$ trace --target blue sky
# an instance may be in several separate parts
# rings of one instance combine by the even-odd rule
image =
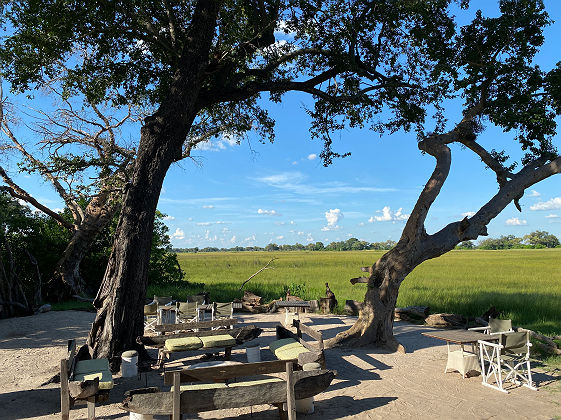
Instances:
[[[292,93],[285,96],[281,104],[265,105],[276,122],[277,139],[274,144],[262,143],[254,136],[237,146],[223,139],[193,153],[193,158],[172,166],[166,177],[158,208],[167,215],[166,220],[174,247],[224,247],[278,244],[340,241],[353,237],[372,242],[399,239],[407,216],[415,204],[418,194],[434,168],[433,158],[418,151],[415,133],[401,133],[381,137],[367,130],[347,130],[335,135],[334,149],[339,152],[351,152],[351,157],[336,160],[330,167],[323,167],[318,157],[322,147],[321,143],[310,139],[308,119],[303,110],[304,105],[311,106],[311,99],[303,94]],[[497,186],[494,175],[469,151],[453,146],[453,163],[449,178],[427,219],[428,233],[435,232],[450,222],[459,220],[467,213],[476,211],[497,192]],[[557,175],[534,186],[521,200],[522,214],[511,204],[488,226],[490,237],[510,234],[520,236],[535,230],[544,230],[561,237],[561,176]],[[558,43],[561,38],[561,3],[549,0],[546,5],[551,17],[557,22],[546,30],[546,43],[537,61],[545,70],[561,59]],[[496,149],[504,149],[519,160],[520,151],[511,136],[494,127],[488,127],[480,137],[481,143]],[[63,206],[55,193],[39,180],[20,175],[14,177],[34,195],[54,208]],[[446,109],[449,122],[459,121],[460,103],[449,103]],[[554,141],[559,149],[561,143],[559,134]],[[473,6],[477,7],[488,2],[474,1]]]

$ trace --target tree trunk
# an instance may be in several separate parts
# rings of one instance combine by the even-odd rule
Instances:
[[[399,344],[393,335],[394,310],[396,305],[400,284],[409,272],[401,257],[400,246],[398,245],[378,260],[372,269],[372,273],[368,281],[368,286],[365,296],[364,302],[360,307],[358,319],[350,329],[340,333],[332,339],[326,341],[326,347],[333,347],[338,345],[363,346],[374,344],[395,351],[405,352],[403,346]]]
[[[49,282],[51,287],[51,294],[55,294],[58,298],[75,294],[79,294],[84,292],[84,283],[80,274],[80,264],[99,234],[110,222],[118,208],[118,200],[116,193],[112,193],[108,191],[102,191],[90,201],[84,212],[84,217],[80,224],[76,229],[62,256],[58,261],[57,266],[53,275]],[[62,291],[59,285],[63,284]]]
[[[141,130],[141,135],[137,158],[130,185],[125,196],[111,254],[102,284],[94,301],[97,313],[88,338],[88,344],[93,357],[110,359],[112,370],[116,370],[119,363],[118,355],[123,351],[134,348],[136,337],[143,334],[143,307],[145,300],[152,234],[156,208],[164,178],[170,165],[182,157],[182,146],[197,114],[196,104],[208,62],[209,53],[214,34],[220,1],[202,1],[197,3],[188,32],[190,42],[184,46],[181,61],[168,95],[154,115],[145,119],[145,123]]]

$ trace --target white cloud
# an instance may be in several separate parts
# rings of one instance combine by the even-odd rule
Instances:
[[[163,220],[167,221],[171,221],[175,220],[175,217],[167,215],[163,217]]]
[[[311,160],[315,160],[317,158],[317,154],[313,153],[311,155],[310,153],[307,157],[307,159],[311,161]]]
[[[381,216],[373,216],[368,220],[370,223],[377,222],[390,221],[394,222],[399,221],[404,221],[409,218],[410,214],[404,214],[402,208],[399,208],[396,212],[392,212],[390,206],[386,206],[381,210],[377,210],[376,213],[381,213]]]
[[[295,225],[295,222],[291,220],[289,223],[291,224],[289,225]]]
[[[240,144],[240,140],[234,136],[228,133],[223,133],[220,138],[215,138],[205,141],[198,143],[195,147],[196,150],[201,151],[218,151],[226,149]]]
[[[523,225],[527,225],[527,221],[523,219],[522,220],[516,217],[514,217],[507,220],[505,221],[506,225],[517,226]]]
[[[310,243],[310,242],[314,242],[314,239],[311,233],[308,233],[306,240],[306,241]]]
[[[470,212],[465,212],[461,214],[462,218],[468,217],[469,218],[475,215],[476,213],[477,212],[468,211]]]
[[[57,213],[63,213],[64,211],[64,209],[62,208],[54,208],[53,211]]]
[[[181,240],[182,239],[184,239],[185,235],[183,229],[177,228],[175,232],[172,235],[173,238]]]
[[[217,235],[211,235],[209,230],[206,230],[205,232],[205,236],[204,238],[208,241],[213,242],[217,241],[218,238]]]
[[[275,216],[279,216],[282,214],[277,213],[276,210],[266,210],[259,208],[261,209],[258,209],[257,213],[263,215]]]
[[[284,236],[282,235],[280,235],[275,238],[278,240],[283,240],[284,238]]]
[[[299,236],[302,236],[306,234],[304,233],[306,232],[301,231],[297,232],[298,237]]]
[[[531,190],[530,194],[527,195],[530,197],[537,197],[541,196],[541,194],[535,190]]]
[[[203,205],[202,208],[205,209],[212,209],[216,206],[212,205]]]
[[[297,170],[292,172],[286,172],[278,174],[266,176],[259,178],[255,178],[256,181],[263,183],[269,186],[297,194],[309,196],[311,195],[340,194],[371,192],[393,192],[397,190],[393,188],[363,187],[339,182],[331,182],[318,185],[308,185],[303,183],[306,176]]]
[[[556,214],[550,214],[546,216],[545,217],[549,219],[560,218],[561,216],[560,216]]]
[[[255,235],[251,235],[253,236],[250,236],[244,239],[244,242],[254,242],[256,239]]]
[[[230,240],[231,243],[235,243],[237,239],[235,235],[233,235]]]
[[[207,226],[216,225],[227,224],[227,222],[223,221],[216,221],[212,222],[200,222],[196,223],[196,225],[201,226]]]
[[[539,202],[535,204],[530,207],[530,210],[548,210],[561,209],[561,197],[556,197],[544,202]]]
[[[325,212],[325,217],[327,222],[327,226],[324,227],[320,230],[325,231],[336,230],[340,228],[338,225],[339,220],[343,218],[344,217],[340,209],[336,208],[338,209],[331,209]]]

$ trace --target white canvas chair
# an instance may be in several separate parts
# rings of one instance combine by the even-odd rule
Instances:
[[[199,320],[198,307],[198,302],[176,302],[176,324],[183,323],[195,322]]]
[[[166,323],[170,323],[171,311],[163,309],[169,309],[174,303],[172,296],[158,296],[154,295],[154,299],[152,303],[156,303],[158,308],[158,316],[159,314],[158,324]]]
[[[219,303],[221,302],[214,302],[212,309],[212,320],[225,319],[233,319],[233,303],[231,302]],[[232,330],[233,325],[229,326]]]
[[[469,328],[469,330],[474,331],[478,331],[482,332],[486,334],[496,334],[509,332],[513,332],[512,323],[511,319],[505,320],[490,317],[488,326],[483,327],[479,327]]]
[[[510,333],[501,334],[498,343],[490,342],[482,340],[478,341],[480,352],[480,356],[482,372],[482,384],[489,387],[496,389],[502,392],[509,393],[504,387],[505,382],[511,382],[516,384],[525,386],[533,390],[537,390],[532,380],[530,365],[530,350],[531,344],[528,332],[508,332]]]
[[[156,302],[153,302],[147,305],[144,305],[144,331],[146,332],[148,331],[155,332],[155,325],[159,324],[158,306]]]

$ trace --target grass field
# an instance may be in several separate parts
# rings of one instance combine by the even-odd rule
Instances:
[[[444,312],[459,313],[469,316],[479,316],[493,305],[507,318],[511,318],[514,324],[535,330],[545,334],[561,334],[561,249],[550,250],[454,251],[434,260],[427,261],[415,269],[402,284],[397,306],[424,305],[431,307],[431,313]],[[228,301],[242,296],[238,289],[241,283],[275,257],[274,268],[261,272],[246,285],[245,289],[264,297],[265,301],[279,298],[290,285],[292,293],[307,299],[317,299],[325,294],[324,282],[328,282],[339,302],[340,311],[346,299],[363,300],[366,285],[350,285],[349,278],[361,276],[360,267],[372,264],[382,255],[381,251],[335,252],[255,252],[179,254],[179,261],[188,281],[192,283],[204,283],[204,287],[193,285],[150,287],[147,294],[171,295],[178,299],[202,290],[209,291],[213,301]]]

